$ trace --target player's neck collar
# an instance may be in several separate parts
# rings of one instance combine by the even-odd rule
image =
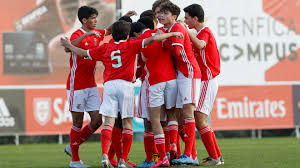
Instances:
[[[205,28],[207,27],[205,26],[203,26],[197,33],[197,35]]]
[[[122,42],[126,42],[126,40],[120,40],[117,42],[113,42],[116,44],[120,44]]]
[[[81,27],[80,30],[84,33],[88,33]]]
[[[169,33],[171,31],[173,27],[177,22],[175,22],[168,30]]]

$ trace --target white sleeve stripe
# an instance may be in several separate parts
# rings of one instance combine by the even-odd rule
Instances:
[[[178,43],[172,43],[172,47],[174,45],[178,45],[182,47],[184,47],[182,44]]]
[[[145,48],[145,44],[143,43],[145,43],[145,39],[143,39],[142,44],[142,48]]]
[[[87,50],[87,54],[89,59],[92,60],[94,59],[90,56],[89,50]]]

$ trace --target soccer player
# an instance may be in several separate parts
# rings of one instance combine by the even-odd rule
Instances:
[[[104,125],[101,134],[102,158],[102,167],[112,167],[107,156],[109,143],[112,135],[112,128],[119,109],[121,114],[123,129],[122,134],[123,150],[123,154],[118,166],[121,167],[131,167],[128,163],[128,155],[131,147],[133,131],[132,130],[132,120],[134,108],[134,90],[132,82],[135,81],[135,72],[136,54],[140,53],[142,49],[149,44],[171,37],[182,37],[182,33],[175,32],[157,35],[146,39],[128,40],[129,37],[130,27],[129,23],[122,21],[118,21],[113,24],[112,29],[112,35],[115,41],[114,43],[110,43],[104,44],[99,47],[89,50],[84,50],[72,45],[67,38],[62,38],[61,43],[62,45],[78,55],[82,57],[87,57],[93,60],[102,61],[105,67],[104,74],[104,79],[103,102],[100,108],[100,112],[104,117]]]
[[[102,123],[102,117],[99,111],[101,100],[98,89],[96,85],[94,74],[95,71],[96,61],[91,60],[80,57],[78,57],[75,53],[71,52],[70,63],[70,71],[67,82],[67,93],[69,105],[69,109],[72,115],[73,124],[71,128],[70,135],[70,145],[65,146],[65,152],[73,158],[69,165],[70,167],[79,168],[89,167],[80,160],[79,153],[79,145],[86,141],[99,127]],[[80,48],[85,49],[91,49],[97,47],[107,33],[105,29],[100,30],[96,28],[98,12],[97,10],[91,7],[85,6],[81,6],[78,11],[78,18],[82,24],[81,28],[77,30],[72,34],[70,39],[72,44]],[[88,112],[92,121],[87,125],[82,128],[83,119],[84,111]]]
[[[138,165],[137,167],[149,167],[154,166],[158,159],[155,154],[158,154],[156,146],[154,142],[154,135],[152,129],[149,115],[149,111],[147,107],[147,84],[145,80],[146,73],[145,70],[145,61],[147,60],[143,60],[143,57],[139,53],[138,60],[138,65],[137,74],[141,74],[139,76],[142,83],[140,88],[140,92],[138,110],[136,117],[141,118],[143,118],[144,122],[145,131],[144,132],[144,149],[146,154],[146,158],[143,163]],[[138,22],[131,24],[131,29],[130,36],[134,38],[138,37],[146,27],[145,25],[139,22]],[[153,23],[151,24],[150,22],[150,26],[154,27],[153,20],[149,20]],[[143,20],[145,19],[144,17]],[[141,20],[140,18],[139,21]]]
[[[181,24],[176,22],[176,20],[180,13],[180,8],[176,5],[169,1],[170,2],[165,2],[160,5],[160,11],[158,17],[160,21],[164,26],[168,32],[182,32],[185,38],[179,39],[173,38],[169,38],[166,42],[167,47],[173,49],[169,52],[171,52],[175,60],[175,65],[177,69],[177,77],[178,93],[176,107],[178,108],[182,108],[182,116],[184,119],[184,137],[185,147],[184,154],[179,157],[178,159],[174,159],[172,162],[176,164],[193,164],[193,158],[191,157],[192,149],[194,143],[195,137],[195,128],[194,109],[195,105],[198,101],[200,96],[201,72],[198,64],[193,52],[189,36],[186,30]]]
[[[119,149],[122,149],[122,121],[120,113],[118,113],[118,118],[116,119],[114,127],[112,131],[112,135],[111,139],[112,139],[110,147],[108,153],[108,157],[112,166],[117,167],[119,161],[122,156],[122,150]],[[131,16],[136,15],[136,12],[134,11],[129,11],[123,16],[119,18],[119,21],[122,20],[127,22],[131,24],[132,22]],[[128,161],[128,164],[134,167],[137,165]],[[117,157],[117,159],[116,161],[114,157],[115,153]],[[110,42],[114,42],[113,38],[112,40],[111,38]]]
[[[201,96],[196,106],[195,114],[196,126],[200,134],[205,147],[209,155],[201,165],[205,166],[212,165],[224,164],[224,161],[219,149],[213,130],[208,125],[208,117],[212,109],[213,105],[218,89],[218,84],[216,78],[220,72],[220,57],[215,38],[213,34],[209,28],[204,25],[204,10],[199,4],[193,4],[184,8],[185,16],[185,22],[190,29],[195,29],[197,32],[197,37],[189,31],[189,34],[194,45],[194,49],[196,58],[200,67],[202,74],[201,81]]]
[[[145,81],[147,87],[146,89],[147,101],[152,129],[154,136],[155,143],[157,147],[159,155],[159,160],[155,167],[168,166],[170,165],[168,159],[166,155],[165,146],[165,139],[163,129],[160,123],[161,121],[162,105],[165,105],[166,109],[165,111],[169,110],[175,107],[176,103],[177,91],[176,74],[171,56],[168,51],[162,48],[161,42],[156,42],[146,47],[142,52],[142,59],[145,60],[145,64],[144,68],[146,72],[145,78],[144,83]],[[143,30],[142,35],[137,38],[145,38],[153,36],[158,30],[153,30],[154,26],[152,25],[154,24],[153,17],[145,17],[138,20],[146,24],[144,25],[148,25],[148,29]],[[169,146],[166,148],[170,148]]]

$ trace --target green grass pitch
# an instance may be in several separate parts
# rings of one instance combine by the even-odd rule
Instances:
[[[300,167],[300,139],[291,137],[289,138],[271,138],[253,139],[247,138],[225,139],[217,139],[223,156],[225,160],[225,165],[216,166],[222,168],[295,168]],[[68,167],[70,159],[63,151],[66,144],[61,145],[57,144],[21,144],[20,146],[10,145],[0,145],[0,168],[59,168]],[[80,154],[81,158],[84,162],[92,167],[101,167],[101,159],[100,155],[101,151],[100,143],[92,142],[83,143],[80,149]],[[143,146],[143,142],[134,142],[132,146],[129,158],[131,162],[139,164],[145,159],[145,155]],[[197,140],[198,159],[207,157],[207,154],[201,141],[202,140]]]

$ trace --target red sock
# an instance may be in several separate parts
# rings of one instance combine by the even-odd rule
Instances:
[[[159,158],[161,160],[163,160],[166,155],[165,146],[165,138],[164,136],[166,135],[162,134],[157,134],[159,135],[155,135],[154,138],[155,143],[158,150]]]
[[[112,127],[109,125],[104,125],[102,130],[101,133],[101,143],[102,151],[102,155],[104,154],[108,154],[108,150],[110,142],[112,135]]]
[[[146,155],[146,162],[148,163],[152,160],[153,156],[153,154],[154,150],[153,150],[155,145],[154,144],[154,136],[153,132],[147,131],[145,131],[144,134],[144,147]]]
[[[114,139],[111,140],[115,141],[113,143],[115,152],[116,152],[118,162],[122,157],[123,153],[123,150],[120,149],[123,149],[122,136],[122,129],[120,128],[113,128],[113,134],[116,134]]]
[[[195,138],[194,141],[192,149],[192,153],[190,154],[192,154],[192,158],[195,159],[197,156],[197,152]]]
[[[210,157],[216,159],[216,160],[218,159],[217,152],[216,152],[214,143],[213,139],[212,135],[213,136],[211,129],[207,126],[205,127],[200,129],[199,134],[200,132],[201,138],[206,149]]]
[[[177,156],[179,157],[181,154],[181,147],[180,140],[180,136],[181,135],[177,134]]]
[[[217,156],[220,157],[221,155],[221,153],[217,142],[216,139],[214,132],[214,131],[211,127],[212,134],[214,135],[212,135],[215,147],[216,153],[217,151]]]
[[[178,133],[182,140],[184,141],[184,125],[179,125],[178,129]]]
[[[108,154],[109,159],[113,159],[115,154],[117,153],[117,159],[118,158],[122,156],[120,156],[118,157],[118,153],[120,153],[117,151],[122,151],[118,149],[123,149],[119,146],[121,146],[121,135],[122,137],[121,133],[121,129],[119,128],[113,128],[112,132],[112,136],[111,140],[112,138],[111,144],[109,149]],[[122,153],[120,154],[122,155]]]
[[[87,140],[96,130],[95,130],[91,127],[91,123],[88,124],[82,129],[80,133],[81,133],[80,140],[80,144],[81,144]]]
[[[164,127],[163,128],[165,139],[165,150],[166,152],[170,152],[170,138],[169,133],[168,126]]]
[[[184,137],[185,147],[184,154],[185,154],[190,157],[191,155],[193,145],[195,137],[195,119],[193,117],[189,117],[184,119],[185,123],[184,130]]]
[[[126,127],[124,130],[123,128],[122,135],[123,150],[123,154],[122,157],[126,163],[127,161],[128,163],[128,155],[130,151],[132,143],[133,133],[132,129],[127,129]]]
[[[170,140],[170,144],[172,145],[173,144],[177,145],[177,141],[178,129],[178,122],[176,121],[169,121],[168,124],[168,128]]]
[[[153,152],[156,154],[158,154],[158,150],[156,145],[155,142],[154,138],[153,137],[154,149],[153,147]]]
[[[114,159],[115,151],[113,146],[113,142],[111,142],[108,152],[108,156],[109,160]],[[112,134],[112,138],[113,136],[115,134]]]
[[[81,128],[78,128],[73,125],[71,128],[70,135],[70,145],[72,153],[72,161],[80,161],[79,154],[80,137],[80,132]]]

